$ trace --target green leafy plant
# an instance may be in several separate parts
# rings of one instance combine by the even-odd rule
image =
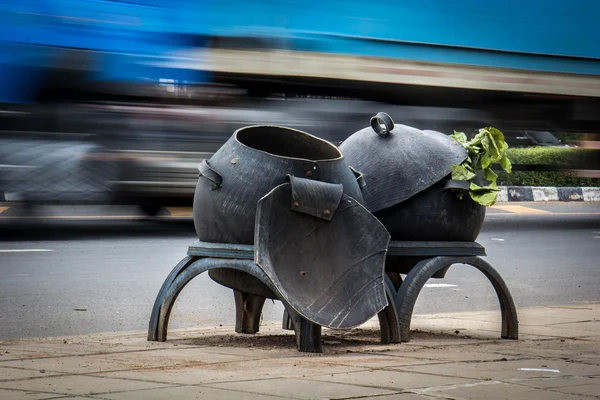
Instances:
[[[452,165],[452,180],[462,180],[470,182],[469,189],[469,195],[476,202],[485,206],[492,206],[496,201],[499,189],[496,182],[498,176],[491,168],[494,163],[498,163],[506,173],[511,173],[512,165],[507,156],[508,145],[505,141],[503,133],[497,129],[492,127],[487,127],[479,130],[479,133],[473,138],[470,141],[464,133],[455,131],[451,136],[464,146],[467,150],[469,156],[459,165]],[[484,181],[488,181],[482,186],[478,185],[474,179],[478,177],[480,170],[483,175]],[[462,199],[464,193],[460,192],[457,195]]]

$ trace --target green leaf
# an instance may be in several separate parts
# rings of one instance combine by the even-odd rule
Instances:
[[[493,161],[489,154],[488,153],[484,153],[480,155],[478,162],[478,166],[482,169],[484,169],[489,168]]]
[[[474,166],[473,166],[471,161],[469,157],[468,159],[464,161],[461,165],[469,171],[473,173],[475,173]]]
[[[494,205],[497,199],[497,193],[492,191],[480,191],[476,192],[470,192],[470,197],[476,202],[484,206],[490,206]]]
[[[503,143],[505,143],[505,139],[503,133],[499,130],[493,127],[486,127],[488,128],[484,128],[493,138],[496,143],[497,143],[499,148],[500,148]]]
[[[508,158],[506,154],[504,154],[502,158],[499,161],[499,163],[504,170],[508,173],[511,173],[512,171],[512,164],[510,160]]]
[[[496,185],[496,181],[498,176],[491,168],[488,168],[484,170],[484,178],[492,184]]]
[[[467,143],[467,136],[462,132],[460,132],[454,131],[454,134],[449,136],[453,138],[463,145]]]
[[[476,174],[470,171],[465,167],[461,165],[452,165],[452,179],[457,180],[469,180],[475,177],[477,175]]]
[[[472,182],[471,182],[469,188],[470,192],[479,192],[492,191],[496,192],[501,190],[497,187],[498,186],[492,185],[482,187]]]
[[[469,157],[459,165],[452,165],[452,179],[470,181],[469,195],[474,201],[485,206],[489,206],[495,203],[499,189],[497,185],[497,180],[498,176],[490,167],[495,163],[499,163],[505,171],[510,172],[513,166],[507,156],[508,145],[505,140],[503,133],[498,129],[491,127],[480,128],[477,135],[472,139],[467,142],[467,137],[464,133],[455,131],[452,137],[461,143],[468,151]],[[489,185],[482,187],[472,182],[479,170],[483,170],[483,176]],[[462,194],[457,194],[458,198],[462,198]]]

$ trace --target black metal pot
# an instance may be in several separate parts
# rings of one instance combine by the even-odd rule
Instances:
[[[199,166],[200,174],[195,193],[193,214],[197,234],[201,241],[238,244],[253,244],[254,240],[256,210],[258,201],[276,187],[285,182],[288,175],[332,183],[342,184],[344,193],[362,203],[362,195],[357,179],[357,175],[349,166],[339,149],[332,144],[302,131],[278,126],[251,126],[237,130],[232,136],[210,159]]]
[[[448,177],[401,203],[374,213],[389,231],[393,240],[418,241],[474,241],[480,232],[485,216],[486,207],[474,202],[466,192],[461,200],[457,195],[456,191],[445,186],[451,181]]]
[[[468,189],[449,179],[453,164],[460,164],[468,156],[464,147],[452,138],[439,132],[431,131],[423,131],[403,125],[395,125],[387,114],[380,113],[372,119],[372,127],[364,129],[350,136],[340,147],[349,164],[363,173],[365,182],[363,193],[365,206],[377,217],[389,231],[393,240],[436,241],[472,241],[477,238],[485,216],[485,207],[473,202],[467,193],[459,200],[456,191]]]

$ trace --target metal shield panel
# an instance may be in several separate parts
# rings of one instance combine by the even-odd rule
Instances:
[[[360,325],[371,318],[387,305],[384,286],[384,263],[390,236],[384,226],[365,208],[354,199],[344,194],[336,210],[326,216],[316,217],[314,210],[310,212],[294,210],[294,204],[290,207],[293,184],[295,190],[310,190],[317,194],[331,190],[338,191],[335,185],[322,182],[304,180],[303,185],[299,186],[292,181],[275,188],[258,202],[255,236],[255,261],[263,270],[278,290],[280,295],[301,315],[314,323],[331,328],[348,328]],[[324,200],[332,197],[324,195]]]

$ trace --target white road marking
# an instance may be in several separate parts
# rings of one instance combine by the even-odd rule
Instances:
[[[491,238],[490,240],[494,241],[498,241],[502,242],[506,240],[502,238]]]
[[[524,371],[534,371],[549,372],[560,373],[560,370],[556,369],[542,368],[519,368],[519,370]]]
[[[425,287],[430,288],[438,288],[451,287],[455,287],[458,285],[450,284],[437,283],[435,284],[425,284]]]
[[[31,252],[51,252],[55,250],[50,249],[0,249],[0,253],[12,253]]]

